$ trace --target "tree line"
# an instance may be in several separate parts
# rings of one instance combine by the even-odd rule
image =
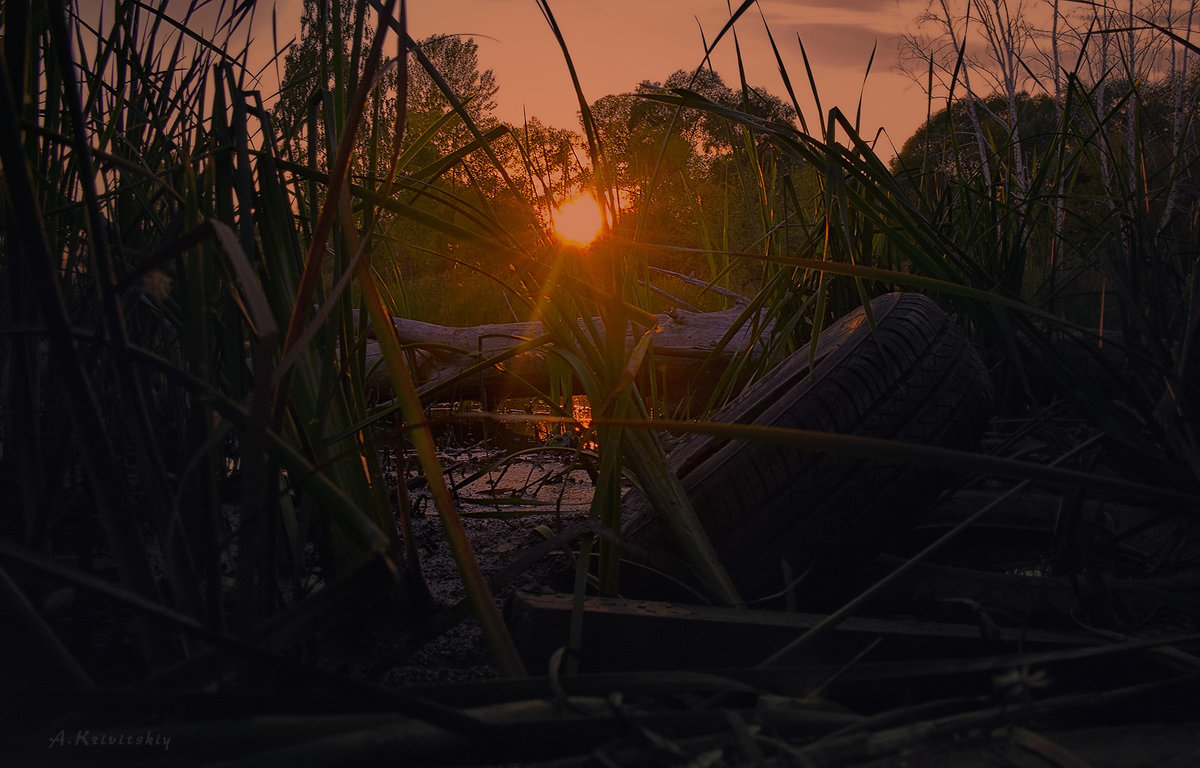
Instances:
[[[406,172],[423,185],[407,202],[470,228],[469,207],[481,205],[505,223],[503,234],[524,249],[541,247],[554,205],[587,190],[604,189],[613,203],[617,236],[709,253],[754,252],[790,223],[763,213],[801,210],[818,193],[820,169],[806,168],[745,127],[703,109],[679,109],[652,99],[655,94],[685,92],[767,123],[796,127],[796,105],[748,83],[728,84],[712,69],[672,72],[660,81],[645,80],[633,92],[607,95],[589,104],[602,151],[594,168],[581,131],[547,125],[535,116],[518,125],[504,124],[495,116],[501,83],[479,60],[477,43],[469,37],[437,35],[413,42],[406,68],[403,55],[378,78],[351,174],[366,187],[379,186],[384,153],[397,136]],[[1113,156],[1148,156],[1156,175],[1144,187],[1164,227],[1196,206],[1195,119],[1200,86],[1190,35],[1197,3],[1141,2],[1120,10],[1106,6],[998,0],[930,0],[914,31],[902,37],[903,67],[928,90],[930,117],[904,144],[890,168],[913,183],[945,184],[950,175],[968,179],[1013,198],[1038,197],[1050,232],[1037,247],[1048,253],[1095,250],[1098,240],[1122,241],[1118,188],[1135,182],[1113,176],[1131,164]],[[275,114],[296,159],[321,167],[331,148],[313,111],[345,109],[320,98],[333,82],[362,74],[328,71],[323,46],[343,46],[346,61],[360,62],[372,28],[359,13],[328,13],[329,0],[305,0],[301,41],[291,49]],[[452,296],[480,285],[481,273],[502,274],[502,258],[401,216],[382,225],[394,250],[375,259],[382,269],[393,269],[401,313],[420,314],[438,309],[415,296]],[[487,315],[460,320],[511,320],[512,310],[488,287],[462,299]],[[698,263],[703,276],[753,282],[763,270],[744,265],[734,269],[711,255]],[[1072,174],[1057,172],[1053,194],[1031,195],[1050,158],[1074,164]],[[696,257],[657,256],[662,267],[696,272]],[[338,29],[328,19],[358,19],[354,29]]]

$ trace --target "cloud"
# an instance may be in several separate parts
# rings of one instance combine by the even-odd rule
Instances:
[[[922,0],[773,0],[764,3],[764,14],[773,29],[800,25],[806,27],[839,25],[856,26],[888,34],[895,34],[911,23],[924,7]]]
[[[822,9],[847,10],[876,13],[883,11],[888,13],[903,11],[907,14],[911,8],[919,11],[922,4],[921,0],[775,0],[771,0],[769,6],[783,5],[809,9]]]
[[[896,41],[893,34],[850,24],[808,24],[787,31],[793,40],[798,33],[810,61],[814,66],[865,69],[873,49],[877,44],[873,68],[878,69],[882,61],[891,64],[896,58]],[[776,31],[776,38],[782,47],[783,43]]]

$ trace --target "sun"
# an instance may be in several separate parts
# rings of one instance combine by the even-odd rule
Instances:
[[[595,198],[588,194],[582,194],[558,206],[553,213],[552,222],[557,239],[567,244],[582,247],[587,246],[599,236],[603,228],[603,220],[601,210]]]

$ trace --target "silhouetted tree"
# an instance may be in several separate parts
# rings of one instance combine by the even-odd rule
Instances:
[[[348,105],[331,103],[329,93],[353,93],[362,72],[365,48],[370,44],[375,26],[367,7],[353,0],[304,0],[299,41],[291,46],[285,58],[284,78],[274,111],[277,122],[296,157],[310,156],[323,168],[329,151],[322,124],[315,122],[316,135],[309,135],[308,115],[319,108],[334,114]],[[495,114],[498,86],[493,70],[479,68],[477,43],[472,39],[438,34],[415,43],[478,127],[485,130],[498,124]],[[390,142],[398,129],[397,100],[401,67],[387,67],[372,93],[367,109],[368,121],[358,139],[361,149],[356,154],[356,172],[362,176],[372,155],[380,150],[378,142]],[[405,147],[419,137],[452,108],[443,90],[415,57],[403,71],[407,75]],[[472,134],[457,116],[431,139],[413,164],[430,163],[471,141]],[[330,87],[336,83],[347,84],[343,90]]]
[[[517,170],[526,181],[528,194],[534,199],[540,201],[542,208],[549,208],[577,194],[592,173],[586,166],[587,151],[582,147],[583,137],[577,132],[547,125],[536,117],[531,117],[521,126],[514,126],[512,130],[520,151],[521,165]]]
[[[892,164],[895,170],[908,173],[921,172],[939,176],[958,175],[967,178],[982,174],[982,168],[1018,154],[1025,165],[1049,153],[1057,135],[1058,105],[1047,95],[1032,96],[1023,92],[1015,95],[1016,117],[1010,116],[1008,97],[997,95],[984,99],[962,98],[935,113],[907,139]],[[981,147],[986,157],[980,157]]]
[[[715,71],[702,70],[698,73],[680,70],[661,81],[643,81],[633,93],[604,96],[591,106],[607,158],[611,159],[607,183],[618,191],[624,214],[621,225],[629,231],[639,228],[642,237],[657,242],[719,250],[747,248],[763,236],[763,186],[766,178],[777,179],[798,170],[767,141],[714,111],[700,108],[682,108],[652,98],[656,95],[681,93],[706,100],[720,107],[749,114],[762,121],[793,126],[795,110],[759,87],[730,88]],[[767,181],[772,195],[780,189]],[[689,269],[687,264],[669,265]]]

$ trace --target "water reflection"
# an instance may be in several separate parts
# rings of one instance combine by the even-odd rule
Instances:
[[[592,416],[590,404],[586,396],[574,395],[557,408],[538,398],[512,398],[503,400],[491,410],[485,409],[483,403],[476,401],[462,401],[431,406],[428,413],[439,449],[472,447],[487,443],[499,448],[554,447],[595,451],[597,447],[591,425]]]
[[[506,427],[526,436],[536,444],[558,447],[580,448],[594,451],[597,447],[591,428],[592,413],[590,403],[585,395],[574,395],[565,403],[563,408],[574,422],[567,422],[552,418],[557,415],[555,409],[541,399],[525,400],[509,400],[501,402],[502,412],[543,415],[548,418],[544,421],[505,422]]]

